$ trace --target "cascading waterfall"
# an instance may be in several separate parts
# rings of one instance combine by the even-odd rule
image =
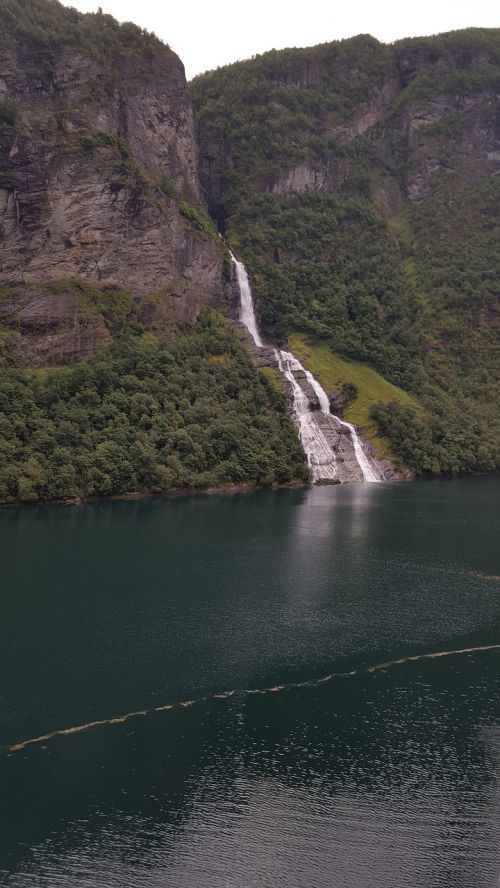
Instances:
[[[295,420],[299,430],[299,436],[311,470],[314,481],[328,480],[335,481],[337,474],[337,461],[334,453],[324,434],[314,419],[307,396],[295,378],[293,371],[303,370],[302,366],[292,354],[281,350],[275,350],[276,361],[279,369],[290,383],[292,388]]]
[[[380,480],[375,473],[364,452],[357,432],[352,424],[339,418],[331,413],[328,396],[322,387],[310,371],[306,370],[294,356],[288,352],[282,352],[290,361],[293,369],[299,370],[305,373],[308,381],[318,398],[320,406],[321,412],[334,418],[343,427],[349,430],[352,441],[356,458],[362,472],[364,481],[375,482]]]
[[[258,331],[254,310],[252,293],[250,284],[246,270],[243,264],[237,260],[231,252],[230,255],[236,270],[237,278],[240,294],[240,319],[243,324],[248,330],[253,339],[256,346],[261,347],[265,346]]]
[[[318,399],[321,413],[335,420],[344,428],[348,430],[352,443],[355,457],[364,481],[377,483],[379,479],[364,452],[358,435],[353,425],[331,414],[328,396],[317,380],[298,360],[291,352],[275,349],[274,353],[278,368],[289,382],[292,387],[294,416],[299,432],[300,439],[310,467],[314,481],[335,481],[338,473],[337,457],[326,436],[315,419],[307,396],[294,375],[298,372],[305,377]],[[260,336],[255,315],[251,288],[245,266],[230,253],[236,272],[240,295],[240,321],[247,329],[257,347],[262,349],[265,345]]]

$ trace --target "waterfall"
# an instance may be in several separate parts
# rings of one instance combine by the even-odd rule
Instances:
[[[231,252],[230,254],[233,262],[235,266],[240,294],[240,320],[250,333],[257,347],[263,347],[264,345],[259,334],[256,321],[250,284],[246,270],[243,264],[237,260]]]
[[[299,430],[299,436],[308,461],[314,481],[329,480],[335,480],[337,475],[337,462],[335,454],[322,431],[313,416],[307,396],[293,374],[294,370],[304,369],[292,354],[281,350],[275,350],[275,356],[279,370],[292,385],[294,417]]]
[[[337,417],[338,422],[340,422],[342,426],[348,429],[351,435],[356,458],[362,472],[364,481],[369,482],[379,482],[380,480],[363,450],[360,439],[353,425],[346,421],[341,420]]]
[[[274,354],[278,368],[288,381],[292,389],[294,418],[299,431],[299,436],[309,464],[314,481],[335,481],[338,474],[337,456],[316,419],[314,414],[320,412],[336,422],[348,431],[354,450],[354,455],[365,482],[376,482],[380,480],[364,452],[358,435],[353,425],[331,414],[328,396],[313,374],[305,368],[290,351],[275,349]],[[247,329],[257,347],[262,348],[266,346],[260,336],[255,315],[251,288],[247,272],[243,264],[230,253],[236,272],[240,295],[240,321]],[[309,400],[296,378],[295,373],[299,373],[305,377],[318,399],[321,411],[311,411]]]

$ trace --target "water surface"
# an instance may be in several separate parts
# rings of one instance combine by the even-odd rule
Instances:
[[[499,478],[469,480],[330,487],[228,496],[98,503],[75,508],[44,507],[0,512],[2,579],[0,633],[0,883],[18,888],[157,886],[340,886],[344,888],[498,887],[500,871],[500,649]],[[148,714],[27,745],[14,752],[10,748],[46,734],[139,711]],[[492,647],[436,659],[427,654]]]

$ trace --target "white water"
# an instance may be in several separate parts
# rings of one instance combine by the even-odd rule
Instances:
[[[335,480],[337,473],[337,461],[335,453],[315,419],[307,396],[293,374],[298,371],[304,373],[310,385],[318,398],[321,412],[332,418],[328,396],[318,381],[298,360],[291,352],[276,349],[275,354],[278,367],[292,386],[295,421],[299,430],[299,436],[309,464],[314,481]],[[259,333],[256,320],[250,283],[244,265],[231,253],[231,258],[235,267],[240,293],[240,321],[247,329],[257,347],[265,347]],[[354,453],[364,480],[368,482],[379,482],[378,478],[363,450],[359,437],[353,425],[333,416],[338,423],[349,431],[353,445]]]
[[[358,435],[355,428],[352,424],[337,418],[341,425],[348,429],[350,432],[353,444],[356,459],[361,469],[363,476],[363,480],[367,482],[379,482],[380,480],[370,463],[364,452]]]
[[[300,439],[310,467],[314,481],[327,480],[334,480],[337,475],[337,462],[336,457],[324,434],[315,420],[311,411],[308,398],[294,376],[292,371],[303,370],[302,366],[290,352],[275,350],[278,367],[292,386],[295,422],[298,426]]]
[[[232,253],[230,253],[233,262],[235,266],[240,294],[240,320],[249,331],[256,345],[260,348],[264,346],[258,331],[253,304],[251,288],[246,270],[243,264],[236,259]]]

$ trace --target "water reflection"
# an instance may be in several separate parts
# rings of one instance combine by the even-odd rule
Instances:
[[[287,681],[304,681],[337,670],[358,669],[353,677],[276,693],[218,699],[54,741],[0,758],[0,884],[18,887],[178,886],[184,888],[261,885],[409,888],[492,888],[500,870],[499,793],[500,681],[497,650],[407,663],[369,674],[363,668],[398,656],[500,643],[500,597],[494,583],[470,572],[498,575],[495,479],[468,485],[378,485],[164,502],[99,504],[80,510],[27,510],[1,515],[0,553],[6,574],[0,635],[2,741],[6,743],[94,718],[238,688],[269,687]],[[24,553],[36,554],[34,570]]]

